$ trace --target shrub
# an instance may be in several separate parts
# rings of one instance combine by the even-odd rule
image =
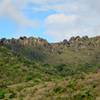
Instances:
[[[65,91],[66,89],[62,87],[58,86],[59,87],[56,87],[52,90],[56,93],[61,93]]]
[[[33,76],[32,75],[28,75],[26,78],[26,81],[28,81],[32,80]]]
[[[4,99],[5,95],[5,92],[2,90],[0,90],[0,99]]]
[[[75,81],[77,80],[71,79],[73,80],[69,80],[67,87],[71,89],[71,90],[75,90],[77,82]]]
[[[93,89],[86,88],[82,90],[78,93],[78,94],[74,96],[75,100],[95,100],[95,96],[92,90]]]
[[[9,98],[14,98],[16,95],[17,94],[12,91],[10,95],[9,94]]]

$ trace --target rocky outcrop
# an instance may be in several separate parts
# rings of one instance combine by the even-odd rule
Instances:
[[[64,39],[62,43],[68,47],[69,47],[73,48],[77,50],[78,49],[85,49],[86,48],[93,49],[97,46],[99,46],[100,48],[100,36],[95,37],[91,38],[90,38],[87,36],[82,37],[78,36],[74,37],[71,37],[68,42],[65,38],[65,41]]]
[[[51,51],[55,51],[57,49],[63,49],[64,47],[73,48],[76,50],[80,49],[91,48],[89,49],[94,48],[97,46],[100,46],[100,36],[99,36],[92,38],[88,38],[88,36],[80,37],[81,36],[71,37],[69,40],[65,39],[61,42],[55,43],[48,43],[48,41],[44,39],[40,38],[30,37],[28,38],[24,36],[22,37],[21,37],[18,39],[13,39],[15,38],[10,39],[6,39],[4,38],[0,39],[0,45],[14,45],[29,46],[35,47],[39,46],[46,47],[49,49],[51,49]]]
[[[13,39],[15,38],[10,39],[6,39],[4,38],[0,39],[0,45],[1,45],[14,44],[12,45],[16,44],[14,45],[18,44],[24,46],[28,46],[26,45],[31,46],[35,46],[39,45],[43,46],[47,46],[48,44],[47,40],[41,38],[37,38],[31,37],[28,38],[24,36],[25,37],[21,37],[18,39]]]

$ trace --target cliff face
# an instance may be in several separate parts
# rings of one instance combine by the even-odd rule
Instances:
[[[6,39],[4,38],[0,40],[0,44],[2,45],[9,44],[19,44],[25,46],[26,45],[33,46],[40,45],[44,45],[42,46],[48,45],[48,42],[45,40],[41,38],[36,38],[32,37],[28,38],[24,36],[25,37],[21,37],[18,39],[13,39],[15,38],[10,39]]]
[[[86,36],[82,37],[82,38],[78,36],[76,37],[71,37],[68,42],[67,38],[66,40],[65,38],[62,42],[55,43],[51,43],[51,44],[47,42],[49,41],[46,40],[41,38],[37,38],[31,37],[28,38],[24,36],[25,37],[21,37],[18,39],[13,39],[15,38],[10,39],[6,39],[4,38],[0,39],[0,45],[8,45],[6,44],[10,45],[8,44],[12,45],[17,44],[24,46],[34,46],[32,47],[38,46],[42,46],[47,47],[45,46],[50,46],[54,48],[56,48],[60,46],[63,46],[70,47],[83,49],[84,48],[93,48],[97,46],[100,46],[100,36],[99,36],[92,38],[88,38],[88,36]]]

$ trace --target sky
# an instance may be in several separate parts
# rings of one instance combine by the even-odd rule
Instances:
[[[28,37],[32,36],[37,37],[41,37],[48,40],[50,42],[54,42],[61,41],[64,39],[68,39],[72,36],[78,36],[76,35],[83,36],[87,35],[90,36],[95,36],[100,35],[100,0],[0,0],[0,38],[6,37],[7,38],[17,38],[21,36],[28,36]]]

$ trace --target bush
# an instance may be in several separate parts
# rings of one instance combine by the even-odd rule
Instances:
[[[66,89],[62,87],[58,86],[59,87],[56,87],[52,90],[56,93],[61,93],[65,91]]]
[[[28,75],[26,78],[26,81],[28,81],[32,80],[33,76],[32,75]]]
[[[95,100],[96,99],[94,94],[92,90],[93,89],[86,88],[82,90],[78,93],[78,94],[74,96],[75,100]]]
[[[73,80],[69,80],[67,87],[73,90],[77,89],[76,88],[76,84],[77,84],[76,80],[72,79]]]
[[[4,99],[5,95],[5,92],[2,90],[0,90],[0,99]]]
[[[61,65],[56,66],[56,70],[59,75],[64,77],[67,76],[72,76],[74,73],[73,67],[72,69],[71,66],[63,64],[59,64]]]
[[[16,95],[16,93],[12,92],[9,96],[9,98],[14,98]]]

